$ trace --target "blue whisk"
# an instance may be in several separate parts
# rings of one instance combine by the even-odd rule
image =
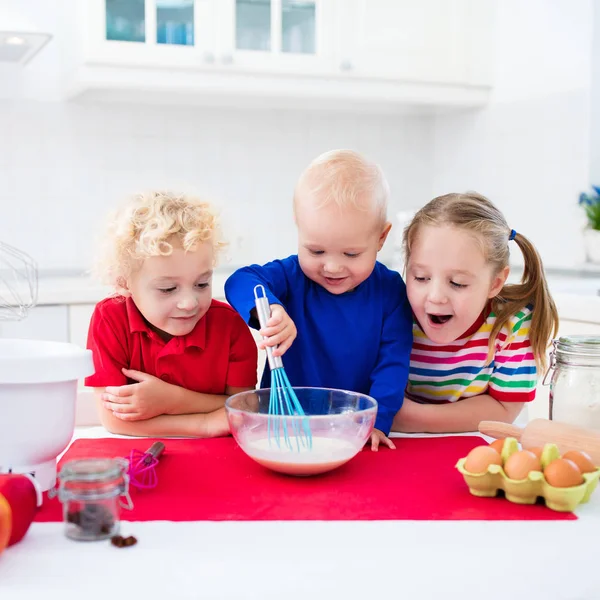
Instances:
[[[271,370],[271,383],[268,413],[268,437],[270,445],[274,439],[278,447],[282,447],[280,437],[282,433],[286,446],[291,450],[299,451],[303,448],[312,449],[312,436],[309,424],[303,409],[283,367],[282,357],[273,356],[273,347],[267,346],[266,349],[269,366]],[[271,312],[269,303],[263,285],[257,285],[254,289],[255,302],[258,318],[261,328],[265,328]],[[290,437],[288,419],[291,423],[291,433],[294,440]],[[304,417],[289,419],[284,417]]]

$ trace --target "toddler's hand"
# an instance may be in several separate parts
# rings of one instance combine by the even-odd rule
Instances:
[[[265,327],[258,332],[263,336],[269,339],[259,341],[258,346],[263,349],[267,346],[279,346],[273,350],[273,356],[282,356],[290,347],[297,335],[297,330],[295,324],[281,305],[274,304],[270,305],[271,311],[271,316],[267,322]]]
[[[377,429],[373,429],[368,443],[371,442],[371,451],[378,451],[379,445],[382,444],[386,445],[389,449],[394,449],[396,448],[394,444],[391,439],[386,436],[383,432]]]
[[[166,413],[166,403],[173,386],[158,378],[142,372],[122,368],[123,373],[128,377],[137,381],[137,383],[120,386],[107,386],[103,395],[104,407],[112,412],[114,416],[122,420],[129,421],[145,420]]]

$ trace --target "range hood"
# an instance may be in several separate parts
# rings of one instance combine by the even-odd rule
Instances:
[[[0,63],[7,63],[23,65],[27,63],[49,42],[52,37],[50,33],[40,31],[39,28],[30,23],[20,15],[11,10],[7,7],[0,4]]]

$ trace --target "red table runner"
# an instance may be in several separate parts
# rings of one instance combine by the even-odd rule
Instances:
[[[132,511],[122,510],[121,518],[128,521],[168,520],[172,521],[269,520],[552,520],[576,519],[575,514],[555,512],[542,505],[518,505],[501,498],[478,498],[471,495],[455,464],[474,447],[484,442],[474,435],[432,438],[394,438],[397,450],[381,449],[376,453],[364,450],[348,463],[332,472],[308,478],[292,477],[271,472],[247,457],[232,438],[202,439],[165,439],[166,449],[157,467],[158,486],[150,490],[131,490],[134,507]],[[61,463],[75,458],[128,456],[131,449],[146,450],[154,439],[77,439],[62,458]],[[62,516],[58,499],[46,499],[35,521],[60,521]]]

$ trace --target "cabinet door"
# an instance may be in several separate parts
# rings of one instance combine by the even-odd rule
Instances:
[[[488,15],[493,6],[489,0],[395,0],[350,0],[339,5],[347,12],[342,17],[345,23],[340,51],[341,57],[340,66],[354,74],[370,78],[392,79],[420,83],[470,84],[474,78],[483,78],[486,74],[481,57],[489,57],[490,36],[485,37],[492,23]],[[472,49],[480,53],[479,63],[471,65]],[[474,38],[479,42],[478,50],[472,47]]]
[[[92,314],[96,305],[94,304],[78,304],[69,306],[69,341],[83,348],[86,348],[89,325]]]
[[[26,318],[20,321],[0,321],[0,337],[5,339],[9,338],[64,342],[69,342],[68,309],[66,305],[44,305],[32,308]]]
[[[215,34],[215,3],[211,0],[87,0],[79,5],[81,22],[85,23],[84,32],[84,46],[86,61],[121,66],[176,67],[180,68],[205,66],[214,62]]]
[[[217,0],[219,31],[217,43],[218,49],[218,61],[231,65],[232,69],[236,68],[267,72],[284,71],[289,74],[300,73],[331,73],[333,68],[333,35],[336,28],[334,1],[330,0]]]

